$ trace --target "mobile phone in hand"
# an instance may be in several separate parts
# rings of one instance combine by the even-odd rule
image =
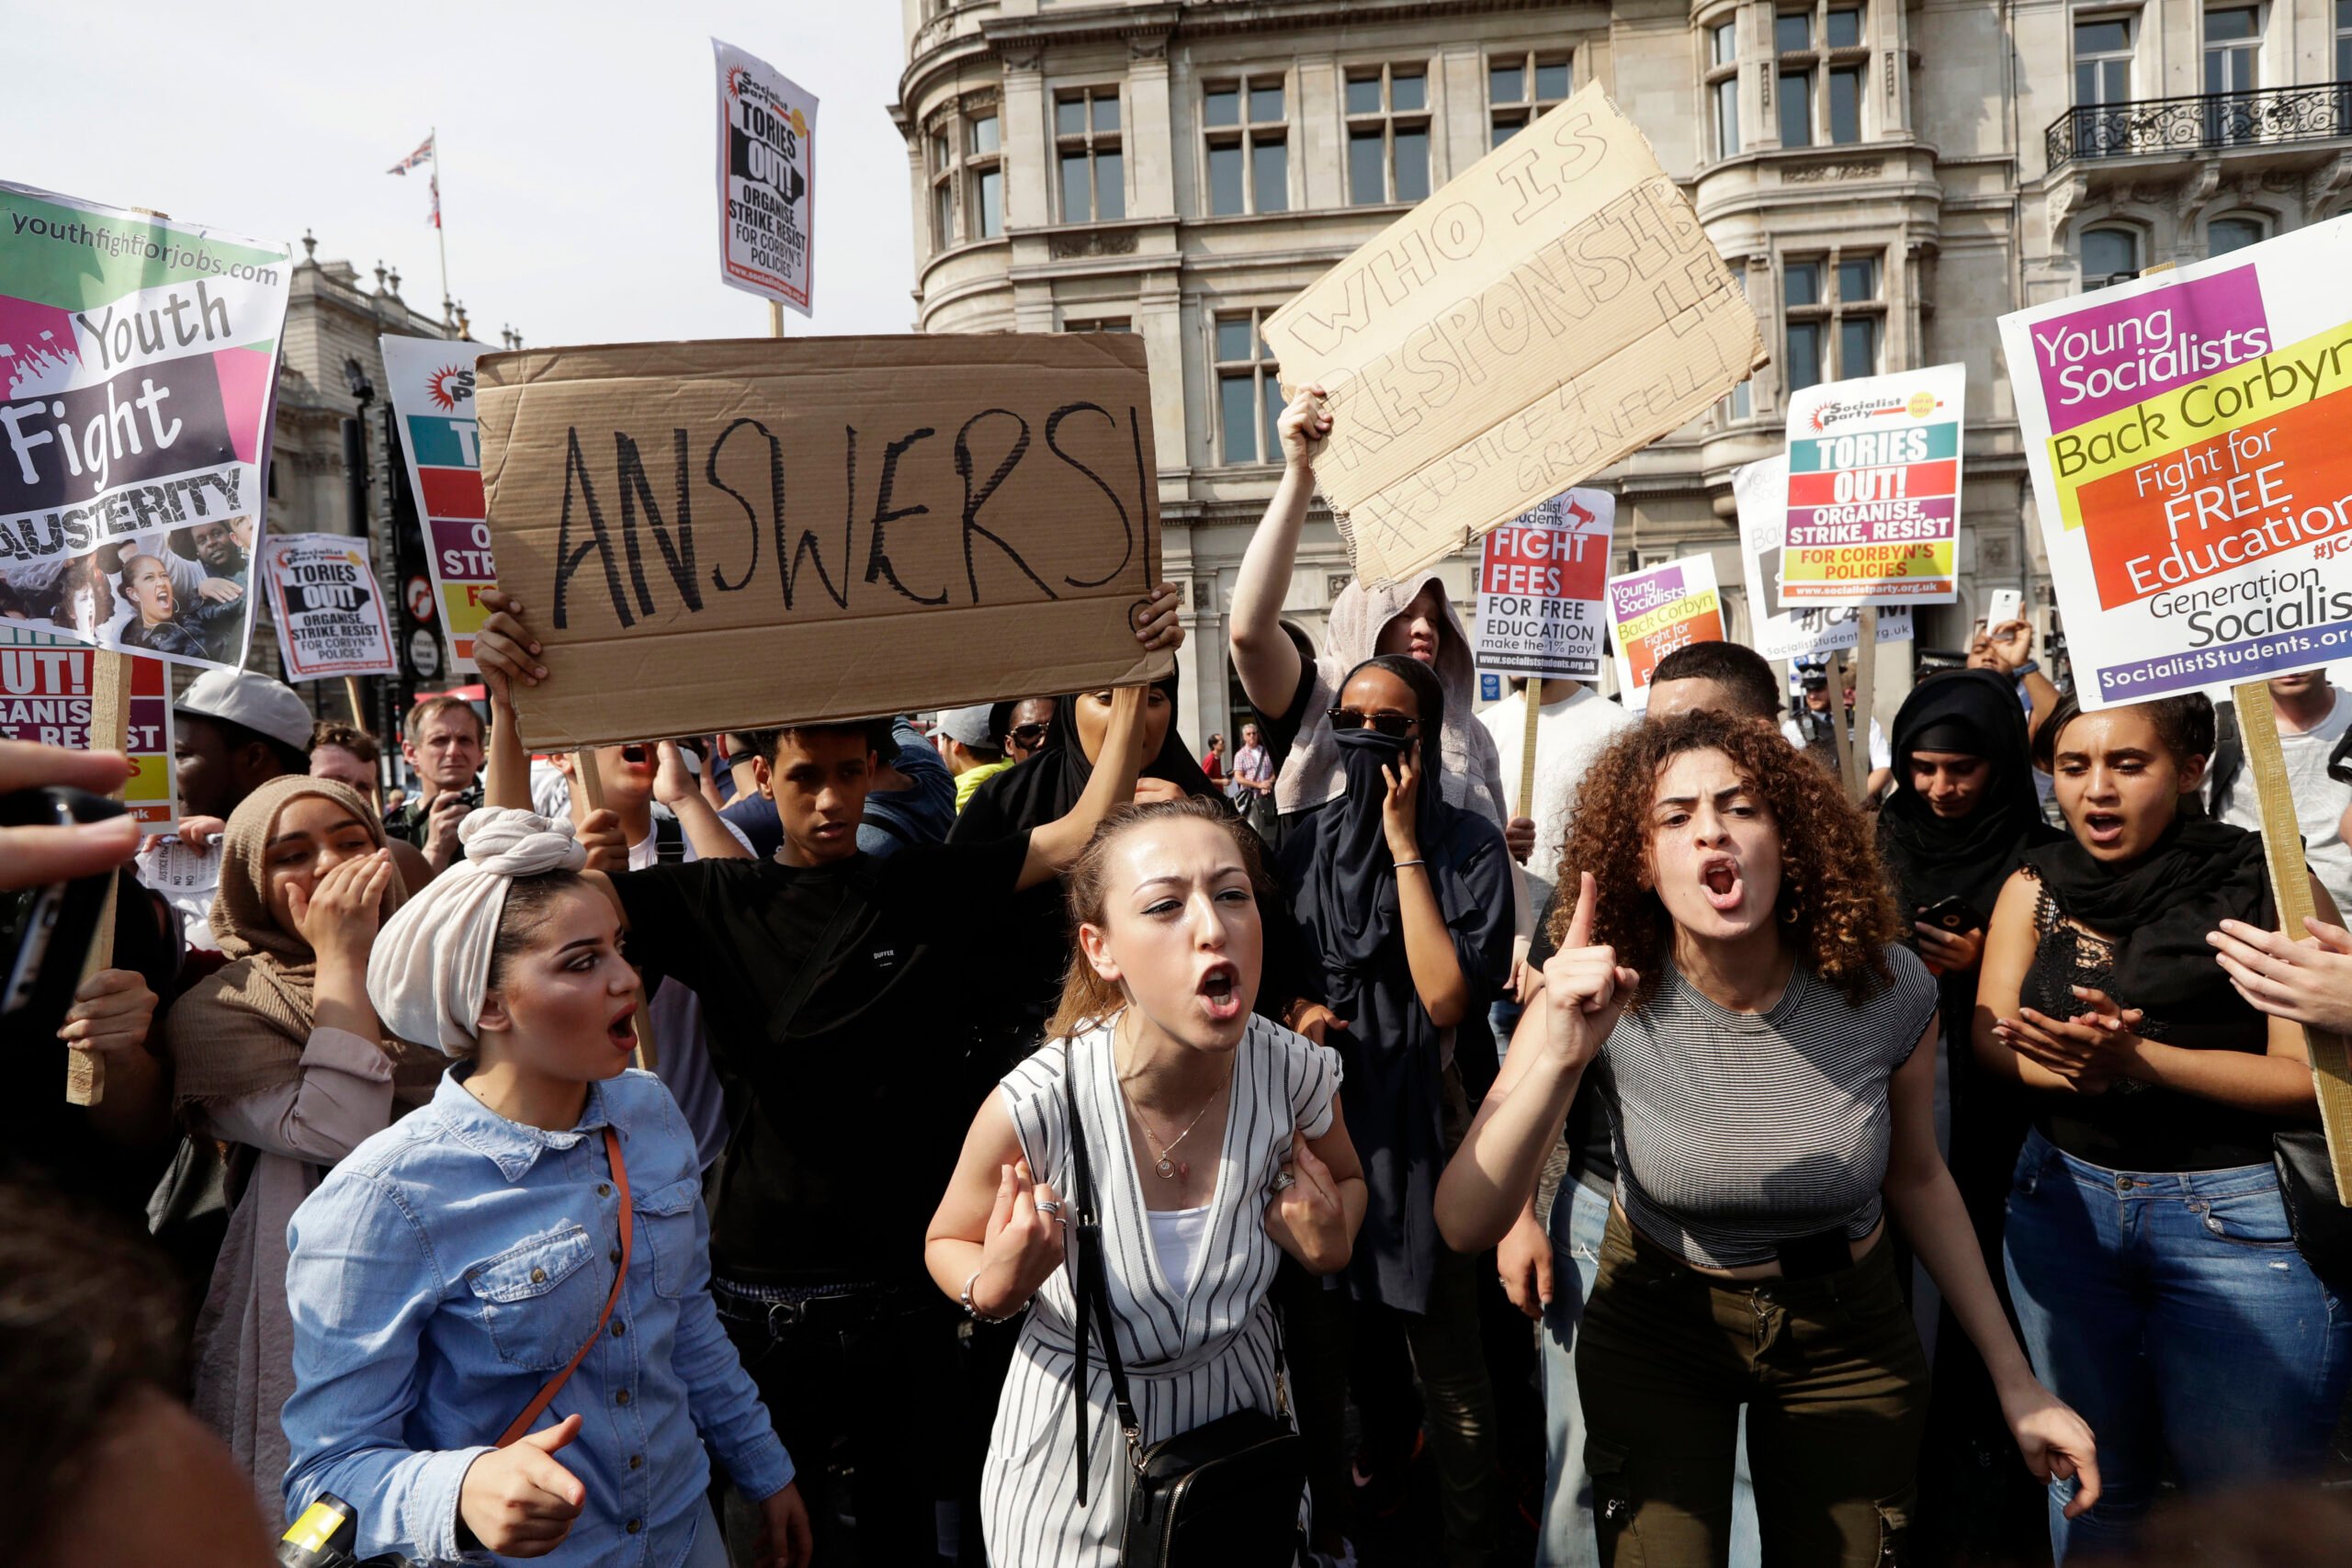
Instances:
[[[0,963],[5,963],[5,983],[0,983],[0,1032],[12,1039],[24,1038],[30,1030],[48,1036],[62,1024],[82,975],[115,869],[97,874],[0,894]],[[118,801],[71,788],[47,787],[0,795],[0,827],[74,826],[123,814],[125,807]]]
[[[1988,923],[1985,918],[1962,897],[1949,896],[1927,908],[1919,918],[1924,922],[1955,933],[1985,927]]]

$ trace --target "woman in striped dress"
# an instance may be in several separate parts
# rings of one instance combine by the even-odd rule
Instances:
[[[1100,1354],[1090,1357],[1087,1502],[1080,1504],[1073,1399],[1075,1299],[1064,1259],[1062,1203],[1074,1180],[1063,1080],[1071,1075],[1091,1157],[1115,1330],[1148,1446],[1243,1408],[1285,1409],[1270,1292],[1283,1252],[1320,1275],[1344,1268],[1365,1205],[1361,1168],[1340,1115],[1337,1055],[1250,1013],[1261,962],[1257,892],[1264,878],[1251,837],[1208,801],[1190,797],[1114,811],[1068,876],[1079,949],[1046,1045],[1010,1074],[979,1110],[927,1241],[932,1277],[977,1318],[997,1321],[1030,1306],[995,1422],[982,1485],[989,1559],[1026,1568],[1116,1564],[1125,1521],[1125,1475],[1109,1377]]]

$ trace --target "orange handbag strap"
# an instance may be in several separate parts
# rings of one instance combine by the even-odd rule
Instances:
[[[621,1255],[613,1287],[594,1331],[570,1361],[531,1401],[497,1440],[496,1447],[503,1449],[523,1437],[544,1413],[603,1334],[624,1288],[631,1259],[633,1235],[633,1207],[619,1138],[609,1123],[603,1132],[615,1187],[618,1190]]]

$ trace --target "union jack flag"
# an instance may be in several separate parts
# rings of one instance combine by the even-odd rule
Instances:
[[[429,220],[432,226],[437,229],[442,227],[441,207],[436,170],[430,177],[431,201],[431,209]]]
[[[434,161],[435,148],[435,136],[429,135],[416,150],[388,170],[389,175],[403,175],[413,167]]]

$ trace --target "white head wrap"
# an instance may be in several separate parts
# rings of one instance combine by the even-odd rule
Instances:
[[[586,856],[571,822],[509,808],[483,807],[468,814],[458,830],[466,856],[414,895],[380,928],[367,969],[368,996],[386,1029],[398,1038],[451,1052],[474,1048],[491,958],[508,888],[516,878],[582,867]]]

